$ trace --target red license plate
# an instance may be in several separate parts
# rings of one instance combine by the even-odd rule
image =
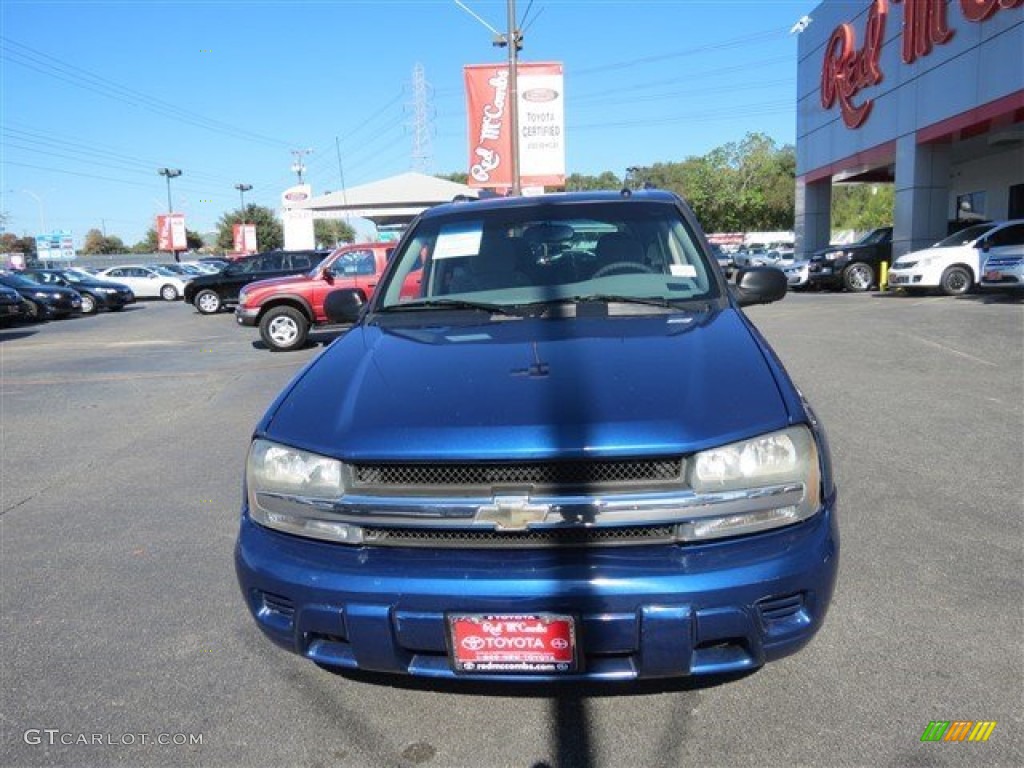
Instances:
[[[460,672],[481,673],[557,674],[575,671],[577,666],[574,620],[572,616],[547,614],[527,615],[505,615],[462,614],[448,616],[449,634],[452,662],[455,670]]]

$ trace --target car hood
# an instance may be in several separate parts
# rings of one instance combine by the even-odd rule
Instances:
[[[829,253],[867,251],[877,248],[877,244],[849,244],[847,245],[834,245],[817,251],[812,255],[811,260],[819,260],[825,258],[825,255]]]
[[[925,258],[959,259],[976,256],[977,252],[975,248],[971,245],[961,245],[957,246],[952,246],[940,247],[932,246],[907,253],[902,255],[895,260],[893,266],[908,262],[915,262]]]
[[[517,319],[459,326],[385,329],[373,324],[355,327],[314,361],[279,398],[256,432],[271,439],[345,460],[484,460],[681,454],[787,426],[791,417],[780,388],[793,386],[778,380],[759,339],[735,309],[702,314],[565,320]]]
[[[299,273],[299,274],[265,279],[256,281],[248,285],[246,290],[250,293],[257,288],[284,288],[309,281],[308,273]]]

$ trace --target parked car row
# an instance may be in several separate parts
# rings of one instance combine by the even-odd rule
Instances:
[[[785,267],[790,286],[838,289],[861,293],[879,285],[883,262],[891,263],[887,277],[887,287],[902,290],[909,294],[937,291],[950,296],[962,295],[976,289],[1024,290],[1024,218],[999,222],[982,222],[959,229],[931,246],[905,254],[892,261],[892,227],[874,229],[856,243],[829,247],[816,253],[808,260],[805,279],[803,265],[797,262]]]

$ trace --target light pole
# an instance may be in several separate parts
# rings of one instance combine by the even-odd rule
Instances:
[[[507,26],[506,41],[509,51],[509,89],[508,93],[509,105],[511,152],[512,195],[518,197],[521,193],[519,148],[517,61],[517,54],[522,42],[520,31],[516,28],[515,11],[515,0],[507,0]]]
[[[515,12],[515,0],[506,0],[507,10],[507,29],[505,35],[499,32],[459,0],[455,0],[456,4],[482,24],[494,34],[493,45],[497,47],[508,47],[509,51],[508,91],[507,95],[510,132],[510,152],[511,194],[517,196],[521,194],[518,111],[518,53],[523,43],[523,31],[516,27]]]
[[[46,235],[45,210],[43,197],[30,190],[24,189],[21,191],[30,196],[36,201],[39,208],[40,229],[39,234]]]
[[[177,250],[173,246],[173,229],[170,217],[173,212],[170,183],[171,179],[182,175],[181,169],[163,168],[159,168],[158,174],[166,177],[167,183],[168,215],[169,215],[168,222],[169,234],[171,235],[172,251],[175,261],[180,261]]]
[[[234,186],[240,192],[241,208],[241,232],[242,250],[243,254],[248,253],[245,216],[246,212],[244,200],[244,193],[253,189],[253,186],[249,184],[239,183]]]
[[[173,213],[173,209],[171,197],[170,179],[181,176],[183,172],[179,169],[161,168],[158,170],[158,174],[166,177],[167,183],[168,213]]]

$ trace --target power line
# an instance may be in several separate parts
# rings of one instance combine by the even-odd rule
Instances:
[[[282,140],[269,137],[181,108],[175,104],[158,99],[40,51],[6,37],[0,36],[0,56],[7,61],[118,101],[157,113],[162,116],[208,130],[230,135],[236,138],[277,146],[286,145]]]

